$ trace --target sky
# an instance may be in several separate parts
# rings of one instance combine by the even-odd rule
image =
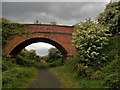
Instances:
[[[50,23],[51,21],[55,21],[59,24],[68,25],[72,25],[76,23],[77,22],[83,21],[87,18],[91,18],[91,19],[95,20],[98,14],[104,10],[106,2],[3,2],[2,5],[2,14],[5,18],[6,17],[12,21],[18,22],[21,23],[34,23],[37,19],[42,23]]]
[[[63,0],[0,0],[3,2],[49,2],[47,1],[52,2],[109,2],[111,0],[65,0],[67,1]],[[115,1],[116,0],[114,0],[114,1]]]
[[[55,21],[60,25],[68,25],[70,26],[75,24],[75,23],[84,21],[89,18],[93,19],[91,20],[96,20],[98,14],[104,11],[106,4],[110,2],[110,0],[67,0],[64,2],[65,0],[49,0],[49,3],[48,0],[2,0],[2,16],[7,18],[12,21],[20,23],[30,23],[32,24],[37,20],[43,24],[50,23],[51,21]],[[26,47],[28,50],[35,49],[37,54],[42,55],[42,56],[47,54],[49,48],[53,47],[53,46],[43,43],[35,43],[37,44],[32,44]],[[1,8],[1,3],[0,6]]]
[[[55,48],[55,47],[49,44],[42,42],[37,42],[39,43],[34,43],[26,47],[24,47],[28,50],[36,50],[37,55],[44,56],[48,54],[48,50],[51,48]]]

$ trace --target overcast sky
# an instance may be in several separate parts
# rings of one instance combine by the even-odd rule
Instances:
[[[0,1],[5,2],[109,2],[111,0],[0,0]],[[114,0],[114,1],[115,1],[116,0]]]
[[[26,47],[27,50],[36,50],[37,55],[44,56],[48,54],[48,50],[51,48],[55,48],[55,47],[49,44],[41,42],[37,42],[39,43],[34,43]]]
[[[91,19],[95,20],[98,14],[104,10],[106,2],[3,2],[2,5],[2,15],[13,21],[23,23],[34,23],[37,19],[42,23],[50,23],[51,21],[55,21],[59,24],[70,25],[72,25],[77,22],[83,21],[87,18],[91,18]]]
[[[15,0],[2,0],[2,16],[8,18],[10,20],[15,22],[19,22],[19,23],[34,23],[38,19],[41,23],[50,23],[51,21],[56,21],[57,22],[57,24],[63,24],[63,25],[72,25],[78,22],[85,21],[86,20],[86,18],[91,18],[92,20],[95,20],[97,18],[97,15],[104,10],[107,3],[110,2],[110,0],[92,0],[92,2],[90,2],[91,0],[81,0],[81,1],[85,1],[85,2],[72,2],[73,0],[66,0],[66,1],[71,1],[71,2],[45,2],[49,0],[44,0],[44,2],[35,2],[35,1],[38,1],[38,0],[34,0],[34,3],[33,0],[29,0],[29,1],[31,1],[31,2],[28,2],[28,0],[24,0],[24,1],[26,1],[26,2],[23,2],[23,0],[17,0],[17,2],[14,2]],[[27,47],[27,49],[36,49],[37,50],[37,54],[41,54],[41,55],[44,55],[45,53],[47,53],[47,50],[52,47],[46,44],[44,44],[42,45],[39,43],[39,44],[34,44],[29,46],[29,47]],[[74,0],[74,1],[80,1],[80,0]],[[50,1],[55,1],[55,0],[50,0]],[[39,0],[39,1],[43,1],[43,0]],[[61,0],[61,1],[63,1],[63,0]],[[89,1],[88,3],[87,1]],[[96,1],[95,3],[94,1]]]

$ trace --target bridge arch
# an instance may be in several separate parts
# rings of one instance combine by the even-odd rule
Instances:
[[[23,42],[22,42],[14,48],[13,47],[13,51],[12,49],[9,55],[14,56],[18,54],[22,49],[29,45],[33,43],[39,42],[43,42],[48,43],[56,47],[61,53],[64,57],[67,57],[68,52],[67,51],[64,47],[57,42],[47,38],[33,38],[26,40]]]

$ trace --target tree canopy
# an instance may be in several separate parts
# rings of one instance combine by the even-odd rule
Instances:
[[[62,54],[61,53],[58,49],[54,48],[50,48],[49,51],[48,55],[48,59],[52,61],[56,60],[60,58],[62,58]]]
[[[103,25],[104,25],[109,28],[110,34],[111,32],[114,36],[114,34],[118,34],[120,31],[120,1],[118,2],[109,3],[106,7],[107,8],[103,11],[105,12],[100,13],[100,15],[98,17],[98,22]]]

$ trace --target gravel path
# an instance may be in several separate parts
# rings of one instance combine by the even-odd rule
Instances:
[[[61,86],[60,82],[59,81],[56,77],[57,76],[55,76],[50,72],[49,71],[44,65],[41,65],[40,68],[40,70],[37,76],[32,82],[28,88],[60,88]]]

